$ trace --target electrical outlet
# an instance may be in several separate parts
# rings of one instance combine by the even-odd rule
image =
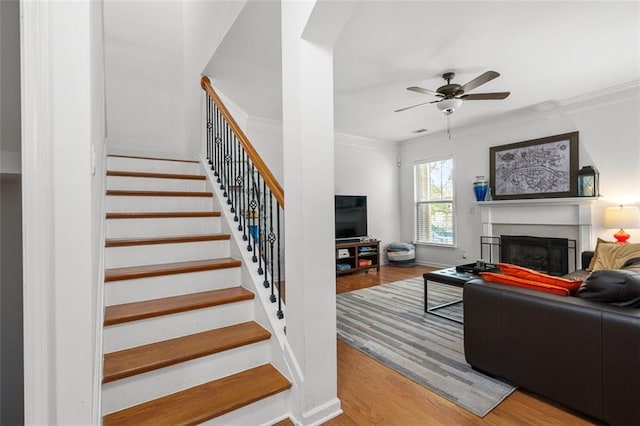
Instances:
[[[462,250],[461,253],[462,258],[465,259],[467,258],[467,252],[466,250]]]

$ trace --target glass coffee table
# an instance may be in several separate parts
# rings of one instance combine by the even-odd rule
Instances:
[[[438,311],[443,308],[461,303],[464,299],[460,298],[431,307],[428,307],[428,281],[462,288],[467,281],[475,278],[479,278],[478,269],[473,267],[472,265],[464,265],[428,272],[423,274],[424,284],[424,308],[425,312],[462,324],[464,322],[459,319]],[[495,271],[498,269],[496,265],[490,264],[485,264],[482,269],[484,271]]]

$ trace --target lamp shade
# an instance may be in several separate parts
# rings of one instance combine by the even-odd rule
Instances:
[[[605,212],[604,224],[605,228],[619,228],[619,231],[614,236],[619,243],[626,243],[630,236],[623,228],[640,228],[640,210],[634,206],[629,206],[625,207],[621,205],[620,206],[607,208]]]
[[[605,212],[604,224],[605,228],[621,228],[619,229],[627,228],[629,229],[640,228],[640,210],[635,206],[621,206],[623,205],[615,207],[608,207]]]

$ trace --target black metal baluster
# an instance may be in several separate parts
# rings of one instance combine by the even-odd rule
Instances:
[[[232,214],[234,210],[233,202],[234,190],[234,158],[233,156],[237,140],[234,133],[230,130],[230,140],[229,153],[228,157],[229,161],[228,165],[229,171],[229,179],[228,181],[229,191],[227,202],[227,204],[231,206],[231,210]]]
[[[264,265],[264,275],[263,286],[268,289],[270,285],[268,277],[269,273],[269,257],[268,253],[267,246],[269,240],[269,236],[267,229],[267,215],[272,218],[272,203],[273,202],[269,203],[269,207],[267,207],[266,188],[265,191],[265,200],[264,204],[265,212],[263,216],[264,228],[264,234],[265,234],[263,251]],[[271,202],[273,195],[269,189],[269,199]]]
[[[278,206],[276,210],[277,220],[276,219],[277,233],[276,237],[277,245],[277,263],[278,267],[277,271],[278,279],[277,281],[278,285],[278,306],[277,317],[281,320],[284,316],[282,309],[282,289],[281,270],[281,266],[280,228],[280,207]]]
[[[266,210],[266,182],[262,178],[262,194],[263,196],[259,211],[258,225],[259,233],[258,231],[259,239],[259,254],[258,259],[259,263],[258,268],[258,274],[261,275],[264,273],[263,268],[264,252],[265,244],[265,240],[264,236],[266,228],[265,220]]]
[[[251,193],[250,210],[251,208],[250,219],[250,238],[249,243],[248,250],[253,252],[252,261],[257,263],[257,258],[255,252],[255,242],[256,238],[255,234],[256,228],[256,219],[258,202],[257,201],[257,191],[255,177],[255,166],[252,162],[251,169],[251,188],[250,186]]]
[[[244,231],[244,220],[245,210],[244,195],[246,187],[245,182],[244,183],[246,173],[245,168],[245,153],[242,148],[239,155],[240,166],[240,170],[238,178],[237,176],[237,181],[240,188],[239,201],[239,211],[237,215],[238,219],[238,231]]]
[[[209,96],[205,90],[205,118],[206,140],[206,157],[211,165],[210,140],[210,129],[212,125],[210,118],[210,110],[211,106]]]
[[[234,213],[234,221],[238,223],[238,210],[240,207],[239,202],[239,198],[241,198],[241,188],[240,184],[239,179],[241,173],[240,168],[240,155],[242,148],[239,142],[236,137],[236,142],[233,160],[234,168],[234,172],[233,176],[235,189],[234,196],[234,203],[232,206],[231,212]]]
[[[222,140],[221,137],[221,133],[220,112],[217,106],[215,106],[215,125],[216,129],[215,138],[215,143],[214,176],[216,176],[216,182],[219,183],[221,182],[220,175],[220,156]]]
[[[269,232],[268,239],[270,247],[269,248],[270,256],[269,254],[270,262],[270,271],[271,283],[273,283],[274,277],[274,245],[276,237],[275,233],[273,231],[273,194],[269,201],[270,205],[269,209],[271,213],[269,219]],[[271,289],[270,300],[272,303],[276,303],[275,288],[272,284]],[[269,286],[268,282],[265,278],[265,283],[263,283],[267,289]]]
[[[249,194],[250,187],[249,186],[249,168],[247,156],[246,152],[243,151],[243,171],[244,169],[243,178],[243,209],[241,213],[241,219],[244,225],[243,228],[243,241],[247,241],[248,237],[247,233],[248,231],[248,216]]]

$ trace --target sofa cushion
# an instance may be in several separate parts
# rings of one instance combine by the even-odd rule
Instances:
[[[595,261],[591,269],[595,271],[606,269],[619,269],[623,267],[624,263],[628,260],[636,257],[640,257],[640,244],[623,244],[617,243],[615,244],[600,244],[594,256]]]
[[[615,270],[609,269],[594,271],[582,284],[576,293],[577,296],[581,298],[622,307],[640,308],[640,258],[632,259],[625,263],[624,269],[619,269]]]
[[[597,260],[598,254],[600,247],[604,245],[617,244],[617,242],[615,241],[609,241],[598,238],[597,241],[594,251],[588,266],[586,269],[589,271],[592,271],[595,264]]]
[[[503,274],[518,277],[523,279],[552,285],[565,288],[572,292],[576,290],[582,283],[583,279],[570,279],[562,277],[553,276],[520,266],[506,263],[498,263],[498,267]]]
[[[496,283],[509,285],[526,288],[534,290],[546,292],[563,296],[567,296],[570,294],[569,290],[565,288],[543,283],[538,281],[529,280],[518,277],[500,273],[488,272],[481,272],[480,274],[484,280]]]

